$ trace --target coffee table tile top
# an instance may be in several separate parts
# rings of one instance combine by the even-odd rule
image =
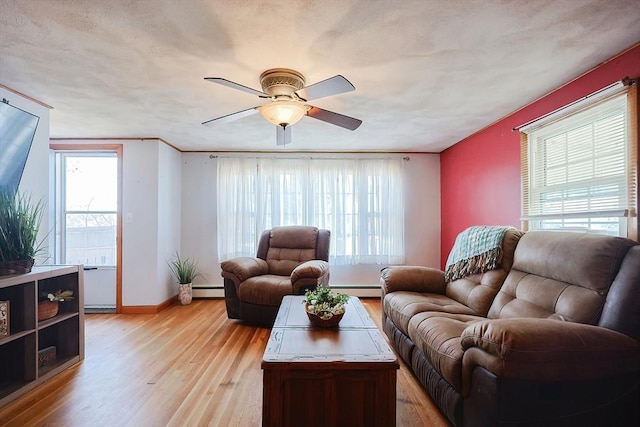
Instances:
[[[282,328],[273,328],[263,358],[263,362],[285,361],[300,362],[396,362],[396,356],[386,343],[381,333],[376,329],[339,329],[339,334],[336,329]]]
[[[309,320],[303,306],[304,296],[298,296],[290,295],[284,297],[274,324],[272,328],[293,327],[297,327],[310,328],[314,327]],[[338,327],[341,330],[349,328],[371,328],[376,329],[376,325],[369,316],[365,308],[357,297],[350,297],[346,307],[346,311]]]

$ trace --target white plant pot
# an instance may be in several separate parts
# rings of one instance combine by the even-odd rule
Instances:
[[[181,304],[183,305],[187,305],[191,303],[192,299],[192,283],[187,283],[189,284],[179,284],[179,291],[178,298]]]

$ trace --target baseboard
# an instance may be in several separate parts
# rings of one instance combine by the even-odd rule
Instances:
[[[331,288],[338,292],[344,293],[353,296],[369,298],[367,297],[380,298],[381,294],[380,286],[370,286],[348,285],[331,285]],[[201,285],[199,286],[193,285],[193,298],[224,298],[224,290],[222,285]]]
[[[192,290],[194,298],[224,298],[224,290],[222,285],[218,286],[193,286]]]
[[[116,313],[116,308],[114,307],[92,306],[85,306],[84,310],[85,314],[105,314]]]
[[[158,305],[130,306],[122,306],[121,310],[121,314],[156,314],[165,309],[176,302],[177,295],[174,295],[167,300]]]

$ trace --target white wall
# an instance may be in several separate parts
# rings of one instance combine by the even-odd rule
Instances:
[[[440,179],[440,154],[411,154],[410,159],[405,166],[406,175],[405,210],[405,250],[406,256],[405,265],[420,265],[439,268],[440,264],[440,234],[441,230]]]
[[[181,154],[165,144],[158,145],[159,152],[158,167],[158,232],[157,272],[158,282],[162,291],[161,302],[166,300],[177,294],[178,288],[177,282],[170,272],[167,261],[172,259],[177,251],[183,256],[181,248],[181,192],[183,191],[181,182]]]
[[[39,121],[22,177],[19,188],[20,193],[30,196],[33,202],[41,200],[49,207],[49,199],[50,187],[49,172],[50,168],[49,157],[50,113],[50,109],[42,104],[38,103],[0,87],[0,100],[3,98],[8,100],[10,105],[21,109],[39,117]],[[53,257],[49,257],[53,250],[53,242],[49,241],[51,236],[50,230],[53,223],[51,218],[45,214],[42,219],[38,238],[38,242],[46,240],[45,245],[45,250],[36,260],[36,264],[50,263]]]
[[[216,158],[211,159],[209,153],[182,153],[182,157],[181,242],[181,254],[197,261],[199,270],[201,274],[194,282],[194,287],[222,286],[219,264],[217,260],[217,248],[216,237],[217,233],[216,216]],[[198,291],[193,293],[198,296]],[[222,296],[222,292],[216,295]]]
[[[196,258],[203,274],[194,284],[194,296],[222,296],[220,289],[223,283],[219,266],[216,241],[216,153],[182,153],[182,250],[184,254]],[[405,229],[406,264],[411,264],[438,267],[440,260],[440,181],[439,154],[411,154],[405,165],[406,180],[405,209]],[[384,265],[357,265],[353,266],[331,266],[331,285],[367,288],[377,287],[379,283],[380,270]],[[360,289],[353,293],[361,295],[379,295],[378,289]]]
[[[164,284],[158,283],[158,166],[158,141],[116,141],[123,144],[123,163],[122,208],[123,216],[122,239],[122,306],[155,305],[161,303],[164,295]],[[110,141],[100,141],[105,144]]]

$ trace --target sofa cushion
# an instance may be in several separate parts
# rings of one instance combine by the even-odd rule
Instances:
[[[317,240],[318,228],[309,226],[285,226],[281,227],[272,227],[270,234],[270,247],[289,248],[298,248],[315,249]]]
[[[258,305],[279,306],[284,296],[289,295],[293,293],[293,288],[290,280],[288,276],[270,275],[252,277],[244,281],[238,289],[238,296],[241,301]]]
[[[511,378],[554,381],[595,379],[618,374],[622,372],[633,373],[640,369],[640,342],[622,334],[596,326],[545,319],[518,318],[486,320],[472,323],[462,334],[461,344],[466,351],[470,352],[464,361],[465,374],[470,378],[472,367],[479,365],[504,378]],[[483,351],[470,353],[475,348]]]
[[[484,320],[482,317],[470,315],[432,312],[424,312],[414,315],[409,322],[408,334],[416,347],[420,349],[432,365],[450,385],[461,393],[462,387],[462,361],[464,354],[464,350],[461,344],[461,334],[471,324]]]
[[[267,251],[266,260],[269,267],[269,272],[276,275],[289,276],[294,269],[302,263],[316,258],[316,248],[318,229],[314,227],[296,226],[289,226],[285,227],[274,227],[271,231],[269,243],[269,247]]]
[[[439,312],[448,313],[467,314],[471,315],[475,314],[473,310],[449,298],[445,295],[404,291],[398,291],[385,295],[383,302],[383,309],[388,318],[406,335],[408,335],[408,325],[411,318],[418,313],[427,312]]]
[[[497,269],[491,270],[484,273],[474,274],[448,283],[446,287],[446,295],[450,298],[458,302],[471,308],[478,316],[486,316],[495,296],[499,290],[512,266],[515,248],[524,232],[512,229],[505,232],[502,242],[502,256]]]
[[[625,254],[634,243],[630,240],[609,236],[543,231],[530,231],[521,238],[515,251],[513,266],[487,314],[489,318],[533,317],[557,319],[592,324],[597,324],[608,290],[618,271]]]
[[[446,290],[446,296],[470,308],[474,314],[485,317],[495,297],[503,283],[508,273],[501,268],[494,270],[469,276],[455,281],[448,284]]]

